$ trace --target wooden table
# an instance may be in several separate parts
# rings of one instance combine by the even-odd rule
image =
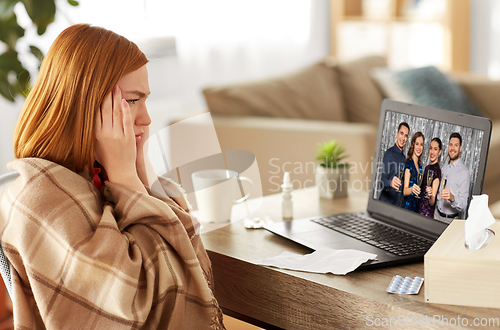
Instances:
[[[284,270],[257,265],[252,262],[265,257],[274,256],[285,251],[304,254],[312,251],[300,245],[261,229],[245,229],[241,221],[201,235],[213,265],[215,281],[215,296],[226,314],[268,329],[345,329],[382,328],[386,324],[392,328],[407,328],[432,329],[453,328],[468,324],[468,328],[500,328],[500,309],[493,309],[433,304],[425,303],[423,286],[418,295],[405,295],[389,294],[385,290],[394,275],[411,276],[424,276],[423,263],[352,272],[344,276],[326,275]],[[304,189],[293,192],[294,218],[300,218],[345,212],[365,210],[368,196],[367,192],[351,192],[348,198],[333,200],[320,200],[315,189]],[[262,205],[254,216],[269,216],[276,221],[281,221],[281,194],[265,196]],[[474,326],[473,322],[482,322],[490,326]],[[239,205],[233,208],[233,212],[245,206]]]

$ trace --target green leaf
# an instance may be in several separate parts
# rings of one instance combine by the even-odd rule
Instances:
[[[72,0],[68,0],[68,3],[72,6],[77,6],[79,5],[78,1]]]
[[[43,52],[38,48],[36,46],[30,45],[30,49],[31,53],[39,60],[40,64],[42,60],[43,60],[44,56]]]
[[[21,63],[18,59],[18,55],[16,51],[11,49],[0,55],[0,94],[10,101],[14,101],[16,95],[27,93],[29,91],[30,77],[29,72],[25,70]],[[9,81],[9,75],[15,74],[16,80],[13,84]]]
[[[0,74],[6,74],[11,71],[13,71],[17,73],[21,72],[24,69],[21,63],[18,59],[18,54],[14,49],[13,51],[12,49],[7,51],[0,55]]]
[[[9,19],[13,14],[14,16],[14,8],[17,3],[20,0],[0,0],[0,20],[5,20]]]
[[[16,101],[15,100],[15,98],[10,91],[10,83],[8,82],[8,78],[0,75],[0,94],[6,99],[12,102]]]
[[[14,49],[17,41],[20,37],[24,36],[25,31],[22,27],[17,24],[17,18],[14,13],[9,19],[4,20],[0,20],[0,41],[1,41],[7,44],[9,48]]]
[[[29,72],[26,70],[24,70],[20,73],[19,73],[17,77],[18,85],[17,84],[19,94],[23,95],[25,97],[28,95],[31,89],[30,83],[31,79]]]
[[[53,22],[55,18],[56,8],[54,0],[21,0],[25,7],[28,14],[33,22],[37,27],[37,33],[40,35],[44,34],[46,30],[48,25]]]

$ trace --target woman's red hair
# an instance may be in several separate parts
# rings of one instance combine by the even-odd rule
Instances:
[[[86,24],[78,24],[65,29],[54,42],[42,63],[38,77],[26,100],[16,127],[14,137],[14,153],[17,158],[36,157],[52,161],[79,173],[87,169],[92,177],[93,173],[95,133],[94,129],[97,112],[105,97],[117,83],[121,77],[142,67],[148,62],[147,58],[134,43],[111,31]]]

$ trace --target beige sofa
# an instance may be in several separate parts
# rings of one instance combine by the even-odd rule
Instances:
[[[314,157],[318,143],[332,139],[337,140],[344,145],[349,156],[346,160],[356,167],[351,170],[351,189],[367,189],[377,130],[381,102],[385,96],[372,77],[373,67],[385,67],[385,60],[378,57],[369,57],[348,63],[336,63],[328,58],[298,72],[285,76],[239,84],[205,87],[204,92],[222,150],[234,149],[247,150],[254,153],[258,162],[264,194],[279,192],[283,171],[290,171],[295,189],[314,185],[315,167]],[[483,192],[489,194],[491,207],[500,214],[494,204],[500,200],[500,169],[497,165],[500,157],[500,82],[469,73],[451,73],[448,75],[457,82],[482,111],[484,115],[493,121],[493,129]]]

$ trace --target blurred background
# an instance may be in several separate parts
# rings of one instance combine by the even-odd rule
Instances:
[[[33,55],[25,50],[34,44],[45,54],[60,31],[73,24],[88,23],[104,27],[123,35],[138,44],[151,61],[148,65],[151,92],[147,105],[153,120],[152,134],[169,124],[169,120],[207,109],[201,90],[203,86],[258,79],[294,71],[332,54],[340,60],[348,60],[368,54],[383,54],[392,68],[401,68],[434,65],[444,70],[463,70],[486,75],[494,79],[500,78],[500,19],[500,0],[469,0],[468,12],[463,12],[452,23],[444,5],[446,0],[268,0],[182,0],[78,0],[79,6],[71,6],[67,0],[56,0],[55,20],[40,37],[21,2],[17,3],[14,8],[18,23],[25,29],[25,35],[17,41],[16,50],[20,53],[19,59],[30,73],[32,81],[36,78],[38,63]],[[6,172],[5,165],[12,157],[12,133],[25,98],[19,95],[13,103],[0,96],[1,127],[0,132],[0,174]],[[458,41],[462,34],[465,41],[458,54],[450,54],[454,48],[448,45],[451,32]],[[453,65],[449,56],[458,56],[462,64]],[[7,47],[0,42],[0,53]],[[397,9],[388,8],[396,3]],[[337,5],[342,2],[342,9]]]

